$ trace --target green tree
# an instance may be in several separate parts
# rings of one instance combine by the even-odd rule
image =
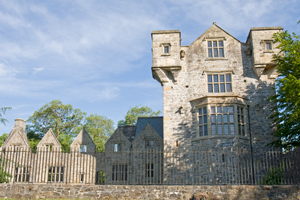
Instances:
[[[3,133],[0,137],[0,148],[8,136],[8,134],[7,133]]]
[[[157,116],[162,112],[158,111],[156,112],[151,109],[150,107],[146,106],[141,106],[141,105],[139,106],[131,107],[127,112],[125,119],[118,121],[118,126],[131,125],[136,125],[138,117],[144,117]]]
[[[26,129],[33,148],[34,148],[34,144],[37,144],[37,140],[43,137],[46,132],[51,128],[64,148],[68,148],[72,141],[72,140],[77,133],[73,131],[82,123],[82,122],[86,113],[81,111],[80,109],[74,109],[71,104],[64,104],[58,100],[54,100],[48,103],[43,106],[37,111],[35,111],[33,115],[29,117],[28,122]]]
[[[5,122],[8,122],[8,120],[4,118],[3,117],[3,116],[7,110],[11,110],[11,107],[2,107],[4,108],[0,108],[0,125],[1,123],[5,125]]]
[[[113,128],[114,123],[112,120],[107,118],[108,117],[98,115],[96,114],[90,114],[92,115],[86,117],[83,125],[78,127],[77,130],[78,133],[84,126],[86,130],[90,135],[96,145],[96,150],[99,151],[103,152],[105,149],[105,144],[108,139],[112,134],[114,131],[114,126]]]
[[[274,56],[274,60],[278,65],[277,69],[280,75],[280,78],[276,80],[276,94],[270,98],[270,99],[274,106],[273,109],[274,113],[271,117],[276,127],[274,134],[278,139],[270,143],[276,147],[281,147],[288,151],[295,147],[300,146],[300,137],[299,139],[300,131],[300,72],[300,37],[294,33],[290,34],[287,30],[283,32],[274,34],[274,39],[276,43],[279,43],[278,47],[280,49],[280,53]]]

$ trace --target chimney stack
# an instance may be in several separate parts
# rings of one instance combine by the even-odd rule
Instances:
[[[15,127],[18,127],[25,131],[26,125],[26,121],[20,118],[16,118],[18,119],[15,119]]]

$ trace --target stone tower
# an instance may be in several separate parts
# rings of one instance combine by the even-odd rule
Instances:
[[[181,46],[181,34],[179,30],[167,31],[152,31],[152,42],[153,62],[152,71],[153,77],[163,86],[164,147],[195,147],[205,150],[215,150],[252,147],[258,150],[264,147],[273,139],[271,121],[267,118],[270,114],[270,106],[267,100],[273,93],[272,87],[277,76],[275,65],[272,61],[272,55],[279,52],[272,40],[273,33],[281,31],[282,27],[274,27],[252,28],[245,43],[240,41],[213,22],[213,25],[191,44],[187,46]]]

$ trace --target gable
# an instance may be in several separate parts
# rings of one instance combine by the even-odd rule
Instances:
[[[105,144],[105,149],[109,151],[112,150],[113,146],[113,144],[118,143],[124,144],[123,145],[123,149],[126,150],[124,149],[129,149],[131,147],[131,143],[128,139],[124,134],[123,132],[124,128],[125,127],[118,127],[117,129],[111,136]]]
[[[156,147],[162,147],[163,145],[163,139],[155,130],[152,126],[148,123],[141,132],[137,135],[135,139],[133,140],[132,145],[134,149],[139,148],[145,148],[145,140],[151,140],[155,141]]]
[[[2,148],[10,147],[11,146],[26,147],[30,147],[28,141],[25,140],[23,136],[22,138],[22,133],[19,131],[15,129],[13,129],[10,134],[5,141],[2,146]],[[27,140],[27,137],[26,138]]]
[[[158,133],[161,138],[163,138],[163,117],[159,116],[160,117],[139,117],[137,122],[137,126],[136,130],[135,137],[145,128],[147,124],[150,124],[154,130]]]
[[[86,128],[83,128],[74,140],[70,146],[72,148],[80,148],[80,145],[86,145],[87,147],[87,151],[90,152],[95,150],[96,146],[94,142],[88,133],[85,129]]]
[[[60,149],[61,145],[58,140],[56,136],[54,134],[51,128],[50,128],[39,143],[38,143],[37,147],[39,148],[44,147],[46,147],[46,145],[53,145],[53,147],[59,147]]]

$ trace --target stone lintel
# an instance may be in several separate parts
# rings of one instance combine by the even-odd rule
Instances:
[[[182,33],[178,30],[155,30],[157,31],[152,31],[151,35],[154,34],[163,34],[178,33]]]

